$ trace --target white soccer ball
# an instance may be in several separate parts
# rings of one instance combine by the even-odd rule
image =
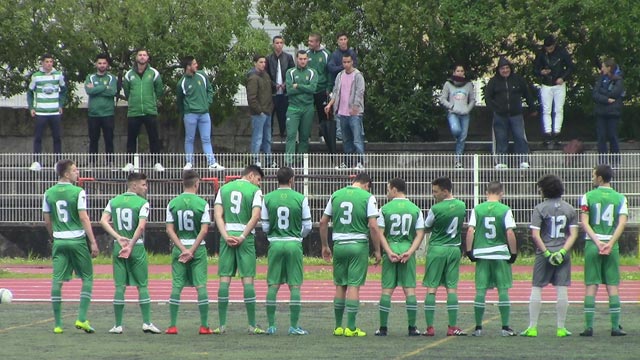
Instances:
[[[13,296],[12,292],[8,289],[4,288],[0,288],[0,304],[8,304],[12,302],[13,298]]]

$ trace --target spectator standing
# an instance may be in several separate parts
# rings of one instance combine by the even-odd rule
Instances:
[[[49,126],[52,133],[54,153],[60,154],[62,146],[61,141],[61,118],[66,98],[67,89],[64,77],[61,71],[55,69],[53,56],[49,54],[45,54],[41,56],[41,66],[38,71],[32,74],[31,78],[27,91],[27,102],[31,117],[35,118],[35,125],[33,149],[35,156],[35,161],[30,165],[30,170],[35,171],[41,171],[40,157],[39,155],[42,151],[42,138],[45,126]]]
[[[535,74],[540,78],[540,97],[542,108],[542,116],[543,128],[545,139],[545,145],[549,146],[553,143],[559,146],[558,135],[560,134],[563,122],[563,111],[566,95],[566,81],[573,72],[575,67],[572,60],[571,56],[566,49],[557,45],[554,35],[548,35],[544,40],[543,47],[538,53],[534,62]],[[553,108],[554,117],[552,120],[552,104]]]
[[[328,97],[332,88],[331,75],[328,68],[328,64],[331,54],[322,44],[322,35],[315,33],[309,34],[308,43],[309,48],[307,51],[309,62],[308,66],[316,72],[318,79],[318,83],[314,95],[314,104],[320,127],[319,136],[324,139],[328,152],[332,154],[336,152],[336,137],[335,130],[336,126],[333,120],[325,113],[324,108],[328,101]]]
[[[447,116],[451,132],[456,140],[455,157],[455,162],[454,167],[457,169],[463,169],[462,158],[470,120],[470,113],[475,105],[475,90],[472,82],[466,79],[464,66],[460,64],[455,64],[452,76],[445,82],[440,99],[442,106],[446,108],[448,112]]]
[[[158,100],[163,93],[163,85],[161,76],[159,71],[149,65],[149,55],[147,49],[138,49],[136,53],[135,64],[133,68],[126,72],[124,77],[122,86],[128,103],[128,120],[127,153],[132,154],[137,151],[137,138],[140,132],[141,127],[144,123],[148,136],[149,140],[150,153],[156,154],[160,152],[161,143],[159,139],[157,126]],[[134,163],[127,163],[121,170],[130,172],[134,170]],[[164,171],[164,168],[160,162],[156,162],[154,166],[154,170],[160,172]]]
[[[185,147],[186,163],[183,170],[191,170],[193,167],[193,160],[194,146],[196,130],[199,130],[203,150],[207,156],[208,168],[212,170],[225,170],[217,161],[213,152],[213,147],[211,141],[211,120],[209,112],[209,107],[213,100],[213,90],[211,82],[203,70],[198,70],[198,64],[196,60],[193,56],[187,56],[182,61],[182,65],[184,69],[184,75],[178,82],[176,90],[177,98],[177,106],[179,111],[183,116],[185,131]]]
[[[95,61],[96,73],[90,74],[86,77],[85,84],[85,90],[89,98],[88,105],[88,119],[89,153],[93,155],[92,161],[96,160],[95,156],[98,152],[100,134],[102,131],[104,142],[105,152],[107,155],[107,161],[111,165],[114,148],[113,138],[114,132],[115,96],[117,92],[117,78],[107,72],[110,65],[110,59],[108,55],[104,53],[96,56]]]
[[[252,125],[251,152],[253,155],[253,163],[260,167],[262,166],[260,159],[260,151],[264,153],[267,166],[277,168],[277,164],[272,161],[271,154],[272,135],[271,120],[271,116],[274,106],[273,102],[271,81],[269,76],[266,71],[266,57],[257,54],[254,58],[254,68],[248,75],[246,87],[247,97],[249,108],[251,113]]]
[[[530,167],[528,160],[529,147],[525,132],[522,101],[524,97],[533,116],[538,113],[534,110],[534,99],[524,78],[515,72],[510,61],[503,57],[498,60],[498,67],[495,75],[490,80],[484,90],[485,101],[487,106],[493,114],[493,130],[495,138],[495,145],[494,152],[497,156],[496,169],[504,169],[508,168],[505,155],[508,151],[509,132],[513,136],[515,153],[519,155],[520,169],[526,169]]]
[[[353,66],[353,60],[348,53],[343,56],[343,64],[344,70],[337,75],[329,103],[325,106],[325,111],[328,115],[332,109],[342,127],[344,145],[345,158],[339,168],[348,168],[355,162],[354,168],[360,170],[364,169],[364,130],[362,120],[364,109],[365,80],[361,72]],[[356,162],[351,159],[351,154],[357,154]]]
[[[331,76],[330,81],[333,84],[338,73],[343,70],[342,61],[343,55],[349,54],[353,60],[353,65],[356,69],[358,66],[357,55],[354,49],[349,47],[349,40],[348,35],[344,32],[339,32],[336,37],[338,48],[332,53],[327,65]],[[336,140],[342,140],[342,133],[340,121],[336,121]]]
[[[278,120],[279,132],[281,141],[286,140],[286,113],[288,105],[288,101],[285,77],[287,70],[296,66],[293,57],[289,54],[283,51],[285,44],[283,37],[279,35],[275,35],[272,42],[273,52],[267,58],[267,70],[271,80],[274,109],[271,115],[273,120],[274,113]]]
[[[618,137],[618,125],[620,121],[622,112],[622,100],[624,92],[624,84],[620,72],[614,59],[609,58],[602,63],[599,77],[597,79],[593,89],[594,111],[596,117],[597,125],[596,129],[597,133],[598,149],[600,156],[599,160],[601,164],[610,164],[614,167],[618,166],[620,161]],[[608,152],[612,154],[612,159],[607,156]],[[609,151],[607,151],[607,141],[609,144]]]

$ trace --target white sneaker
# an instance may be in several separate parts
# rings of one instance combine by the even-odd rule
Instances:
[[[259,166],[257,167],[262,167],[261,162],[260,161],[256,161],[254,165]]]
[[[156,326],[151,323],[147,324],[143,323],[142,327],[142,331],[145,333],[160,334],[161,332]]]
[[[114,334],[122,334],[123,332],[123,327],[121,326],[113,326],[109,331],[109,333]]]
[[[529,169],[530,167],[529,163],[527,162],[522,162],[522,164],[521,162],[519,166],[520,168],[521,169]]]
[[[208,169],[209,168],[211,170],[225,170],[225,167],[216,162],[216,163],[209,165]]]
[[[359,162],[358,162],[354,168],[356,170],[364,170],[365,168],[363,164]]]
[[[122,169],[122,171],[128,172],[132,172],[134,169],[134,165],[131,163],[127,163]]]
[[[277,163],[278,162],[273,162],[270,167],[274,169],[278,169],[279,167]]]
[[[183,168],[184,171],[191,170],[193,167],[191,162],[187,162]]]
[[[495,165],[495,169],[501,170],[502,169],[507,169],[508,167],[507,165],[503,163],[498,163],[500,164]]]
[[[42,169],[41,164],[37,161],[36,161],[32,163],[29,169],[32,171],[40,171]]]
[[[154,166],[154,170],[158,172],[164,172],[165,170],[165,169],[161,163],[156,163]]]

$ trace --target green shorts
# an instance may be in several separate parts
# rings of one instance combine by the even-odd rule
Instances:
[[[512,275],[511,264],[504,260],[477,259],[475,271],[475,283],[476,289],[489,289],[495,287],[499,289],[508,289],[512,287]]]
[[[416,288],[416,261],[415,254],[411,256],[406,263],[402,263],[398,262],[394,263],[389,260],[385,253],[382,260],[382,268],[381,283],[383,289],[393,289],[399,286],[406,288]]]
[[[225,241],[221,239],[220,248],[218,270],[218,275],[222,277],[234,277],[237,270],[240,277],[255,277],[256,273],[256,262],[255,239],[255,235],[250,235],[237,247],[229,247]]]
[[[69,240],[65,239],[57,239],[53,241],[52,256],[53,273],[52,276],[53,280],[58,282],[71,280],[75,271],[76,276],[84,280],[93,280],[93,266],[91,257],[87,243],[85,238]]]
[[[588,240],[585,244],[584,277],[585,285],[596,285],[600,284],[613,285],[617,286],[620,282],[620,275],[619,266],[620,262],[619,257],[619,248],[617,242],[613,247],[610,255],[600,255],[597,247],[593,242]]]
[[[423,286],[430,288],[436,288],[440,286],[444,286],[448,289],[456,289],[458,285],[461,254],[460,248],[456,246],[430,246],[427,251],[425,272],[423,280]]]
[[[119,252],[122,248],[118,242],[114,242],[113,255],[112,254],[113,270],[113,277],[115,286],[127,286],[148,287],[148,263],[146,250],[143,244],[138,244],[134,245],[133,249],[128,259],[119,258],[118,256]]]
[[[369,248],[368,242],[357,242],[359,243],[346,244],[334,243],[333,250],[333,278],[335,286],[362,286],[365,282],[368,270]]]
[[[207,254],[206,248],[204,245],[200,245],[196,251],[192,260],[186,263],[182,263],[178,259],[181,252],[178,247],[174,246],[172,250],[172,286],[178,288],[189,287],[206,286],[208,273]]]
[[[287,284],[291,286],[298,286],[302,285],[303,279],[303,254],[302,243],[298,241],[276,241],[269,244],[268,255],[268,261],[267,284],[272,285]]]

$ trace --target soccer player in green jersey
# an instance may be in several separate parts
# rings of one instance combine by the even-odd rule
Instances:
[[[423,334],[425,336],[435,336],[435,330],[433,326],[436,303],[436,292],[439,286],[444,286],[447,290],[447,298],[448,324],[447,336],[466,336],[465,332],[457,326],[457,317],[459,306],[457,292],[461,254],[461,236],[462,228],[466,214],[466,204],[452,196],[452,181],[446,177],[441,177],[432,181],[432,193],[436,201],[429,211],[425,223],[426,232],[431,232],[426,260],[426,266],[423,284],[427,289],[424,305],[427,328]]]
[[[225,333],[229,295],[229,287],[231,279],[238,272],[244,286],[244,301],[247,312],[249,334],[267,334],[264,330],[256,324],[255,316],[256,296],[254,285],[254,279],[256,272],[255,233],[254,229],[259,220],[262,203],[262,192],[259,187],[264,174],[261,168],[255,165],[250,165],[244,169],[242,178],[226,184],[220,188],[215,200],[214,215],[217,228],[221,235],[218,274],[220,278],[220,284],[218,292],[218,306],[220,322],[220,326],[214,330],[215,335]]]
[[[136,286],[138,290],[139,302],[143,320],[142,330],[146,333],[158,334],[162,332],[151,323],[151,301],[148,288],[148,266],[147,255],[144,245],[144,233],[148,218],[150,205],[145,197],[147,192],[147,176],[142,173],[129,173],[127,180],[127,191],[111,199],[104,210],[100,222],[105,232],[115,239],[113,247],[113,274],[115,286],[114,302],[115,326],[108,332],[120,335],[123,331],[122,321],[125,303],[125,294],[126,286]],[[113,219],[113,226],[110,224]]]
[[[581,200],[581,223],[586,234],[585,239],[585,263],[584,267],[586,291],[584,301],[584,308],[586,328],[579,336],[593,336],[593,320],[595,312],[595,296],[600,284],[605,284],[609,297],[609,309],[612,327],[611,336],[622,336],[626,335],[619,323],[621,310],[618,288],[620,280],[619,263],[619,250],[618,241],[624,230],[628,216],[627,200],[624,196],[611,188],[612,170],[609,165],[598,165],[592,172],[592,184],[597,187],[584,195]]]
[[[207,253],[204,239],[207,234],[210,222],[210,209],[206,200],[196,195],[199,188],[200,180],[198,173],[192,170],[188,170],[183,173],[183,182],[184,192],[169,202],[166,212],[166,231],[173,244],[172,255],[172,289],[169,302],[170,308],[170,326],[164,333],[173,335],[178,333],[177,320],[181,293],[184,286],[192,286],[196,288],[198,296],[198,306],[200,314],[200,323],[199,334],[208,335],[213,333],[208,323],[209,300],[207,290]]]
[[[267,282],[269,287],[267,293],[266,306],[269,325],[267,329],[267,334],[276,334],[275,317],[277,292],[282,284],[288,284],[290,291],[290,326],[287,334],[294,335],[307,335],[307,331],[298,326],[298,321],[301,308],[301,300],[300,287],[303,281],[303,258],[302,239],[308,235],[312,228],[311,214],[307,198],[303,195],[292,189],[294,181],[294,171],[288,167],[279,168],[277,173],[278,189],[264,196],[261,211],[261,221],[263,230],[266,234],[269,241]]]
[[[59,177],[59,182],[46,191],[43,198],[42,208],[45,225],[51,239],[53,239],[52,256],[53,272],[52,276],[51,299],[55,322],[54,333],[59,334],[63,333],[61,310],[63,282],[71,280],[74,273],[82,279],[78,317],[75,323],[76,328],[81,329],[88,333],[95,332],[86,318],[87,311],[91,300],[93,284],[93,266],[91,258],[97,256],[99,252],[87,211],[86,193],[83,189],[74,185],[79,175],[78,169],[72,160],[65,159],[59,161],[56,165],[56,171]],[[89,248],[87,244],[87,238],[89,242]]]
[[[515,235],[513,230],[516,226],[511,209],[506,205],[500,202],[504,194],[502,184],[497,181],[493,181],[488,184],[486,192],[488,200],[474,207],[470,217],[466,239],[466,254],[472,262],[476,262],[475,277],[476,295],[474,301],[474,309],[476,326],[472,336],[481,336],[487,289],[497,287],[499,299],[498,305],[502,324],[501,336],[517,336],[514,330],[509,327],[510,305],[508,289],[512,287],[512,275],[511,266],[517,258],[517,247]]]
[[[530,227],[533,241],[536,247],[536,256],[533,270],[532,287],[529,305],[529,314],[530,320],[529,327],[519,335],[531,337],[537,337],[537,324],[541,306],[541,289],[550,283],[555,286],[557,294],[556,308],[557,312],[557,329],[556,334],[559,338],[572,335],[565,327],[565,321],[568,308],[568,287],[571,281],[571,261],[568,253],[577,239],[578,233],[577,214],[575,209],[568,203],[562,200],[564,189],[561,179],[555,175],[546,175],[538,181],[537,186],[545,201],[536,206],[532,214]]]
[[[414,253],[420,245],[424,236],[424,218],[420,208],[406,198],[406,182],[400,178],[393,178],[387,185],[387,197],[390,201],[381,208],[377,221],[379,227],[383,233],[380,239],[381,245],[384,251],[382,262],[382,293],[379,304],[380,328],[376,331],[375,336],[386,336],[388,329],[387,325],[389,313],[391,308],[391,297],[396,287],[402,286],[406,299],[406,308],[408,320],[408,336],[420,336],[416,324],[417,302],[415,293],[416,281],[416,261]]]
[[[377,224],[378,211],[376,198],[369,193],[372,182],[371,177],[366,173],[362,172],[357,175],[352,184],[333,193],[325,209],[319,225],[322,247],[322,255],[325,261],[332,261],[332,252],[328,244],[328,229],[329,221],[333,220],[333,226],[332,239],[334,243],[333,250],[333,278],[336,289],[334,300],[334,309],[336,324],[333,334],[337,336],[357,337],[366,336],[366,332],[356,327],[356,319],[359,307],[359,289],[365,282],[368,269],[369,247],[369,234],[374,246],[374,253],[377,265],[381,260],[380,249],[380,231]],[[348,321],[346,329],[342,327],[342,321],[346,304]]]

